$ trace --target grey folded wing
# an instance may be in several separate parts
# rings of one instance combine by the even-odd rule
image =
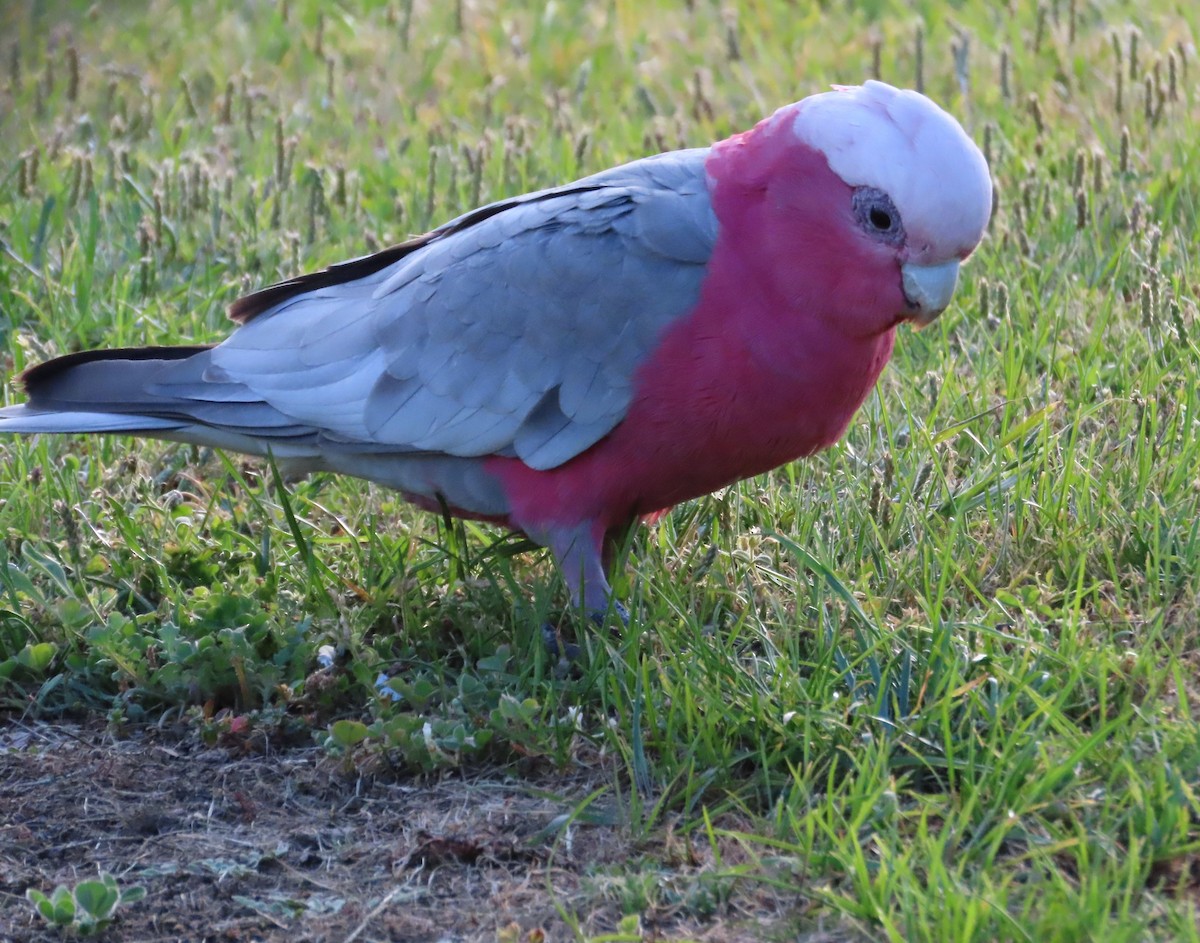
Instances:
[[[379,268],[368,259],[277,287],[268,306],[203,358],[203,370],[173,377],[165,372],[154,393],[179,401],[195,397],[235,411],[261,402],[289,432],[311,429],[321,452],[433,452],[456,456],[512,455],[539,469],[553,468],[590,447],[620,423],[630,405],[635,374],[669,326],[696,305],[717,230],[704,178],[704,150],[660,154],[559,188],[496,204],[455,220]],[[368,273],[339,281],[343,274]]]

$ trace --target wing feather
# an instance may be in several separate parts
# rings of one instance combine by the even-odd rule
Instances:
[[[291,281],[275,307],[261,309],[211,354],[211,366],[230,386],[229,398],[240,403],[246,389],[297,426],[312,427],[341,450],[362,442],[365,452],[435,452],[457,457],[513,453],[535,468],[553,468],[587,449],[620,422],[629,408],[636,369],[652,351],[663,331],[695,305],[717,231],[702,169],[706,151],[687,151],[647,158],[562,188],[487,207],[443,227],[380,265],[362,259],[346,269],[367,275],[341,284],[334,279],[335,269],[313,276],[313,291],[303,291],[304,277]]]

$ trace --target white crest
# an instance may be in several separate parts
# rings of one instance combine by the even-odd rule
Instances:
[[[927,262],[961,256],[975,248],[982,236],[992,209],[992,179],[982,153],[954,118],[922,94],[870,80],[862,86],[842,87],[804,99],[792,108],[794,132],[800,140],[825,154],[832,171],[851,187],[870,186],[886,192],[899,210],[914,258],[927,257]]]

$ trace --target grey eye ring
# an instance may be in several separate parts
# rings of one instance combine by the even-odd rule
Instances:
[[[856,220],[866,232],[891,244],[902,244],[905,237],[904,227],[898,210],[889,196],[877,188],[864,186],[856,188],[853,193],[852,205]]]

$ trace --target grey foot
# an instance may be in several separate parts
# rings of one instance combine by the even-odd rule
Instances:
[[[628,611],[624,605],[618,600],[613,600],[611,604],[611,609],[615,616],[620,620],[622,627],[628,628],[630,621],[630,616]],[[607,613],[606,610],[596,610],[591,613],[591,619],[599,625],[603,624],[603,621]]]
[[[582,651],[579,645],[563,640],[560,628],[550,623],[545,623],[541,628],[544,645],[549,655],[554,659],[562,661],[573,662],[578,659]]]
[[[552,658],[572,662],[578,659],[582,651],[579,645],[565,640],[559,627],[551,623],[546,623],[541,628],[544,645]],[[610,610],[620,621],[622,627],[628,627],[630,620],[629,612],[624,605],[618,601],[612,601]],[[589,612],[589,620],[597,626],[603,626],[610,609],[600,609]]]

